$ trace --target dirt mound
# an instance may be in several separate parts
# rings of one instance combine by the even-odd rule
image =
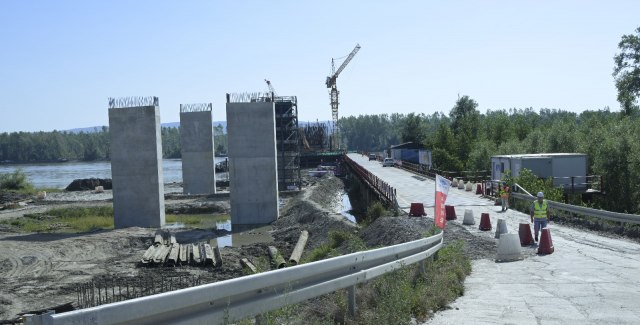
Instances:
[[[332,212],[336,199],[343,190],[344,186],[341,180],[331,175],[326,175],[319,179],[315,185],[306,189],[299,195],[290,199],[281,211],[281,215],[279,219],[273,223],[274,230],[273,235],[276,241],[284,242],[277,248],[284,249],[288,254],[296,243],[301,231],[306,229],[309,233],[309,238],[306,249],[308,251],[321,245],[327,240],[329,231],[353,231],[359,227],[338,214]]]
[[[360,236],[369,247],[376,247],[393,245],[424,238],[426,233],[433,227],[433,220],[429,218],[399,217],[382,217],[377,219],[361,232]]]
[[[112,179],[107,179],[89,178],[87,179],[76,179],[65,188],[66,191],[77,191],[94,190],[98,186],[103,186],[103,189],[108,190],[112,189]]]

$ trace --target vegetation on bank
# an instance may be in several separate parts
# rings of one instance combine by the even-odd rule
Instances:
[[[426,261],[426,273],[422,274],[417,265],[410,265],[357,286],[356,292],[357,310],[355,318],[348,315],[347,294],[346,289],[298,304],[289,306],[266,313],[263,317],[267,324],[407,324],[414,318],[419,321],[425,321],[436,312],[445,308],[451,302],[464,293],[464,280],[471,271],[471,261],[463,254],[464,242],[456,241],[446,246],[439,251],[436,259]],[[350,237],[350,234],[334,234],[331,246],[335,245],[337,237]],[[245,320],[237,324],[250,324],[253,320]]]
[[[40,232],[77,233],[114,228],[113,217],[113,207],[106,207],[93,207],[85,208],[81,207],[65,208],[55,208],[43,213],[26,214],[20,218],[5,220],[0,221],[0,224],[4,224],[13,226],[24,232]]]
[[[95,207],[84,207],[54,208],[45,212],[41,213],[26,214],[22,217],[5,220],[0,220],[0,224],[9,225],[15,227],[18,231],[25,232],[75,233],[87,232],[99,230],[108,230],[114,228],[114,211],[112,206],[97,206]],[[167,214],[165,218],[166,223],[180,223],[190,227],[215,228],[217,222],[223,222],[229,220],[229,215],[213,215],[209,214],[181,215]]]
[[[0,162],[51,162],[71,160],[93,161],[110,159],[110,136],[108,127],[103,127],[90,132],[79,132],[79,133],[64,131],[38,132],[22,132],[0,133]],[[163,127],[161,133],[163,152],[163,158],[181,158],[180,132],[179,128]],[[213,128],[215,148],[215,154],[227,153],[227,136],[224,132],[224,127],[220,124]]]

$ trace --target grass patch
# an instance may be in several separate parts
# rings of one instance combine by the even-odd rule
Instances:
[[[216,228],[216,223],[221,222],[228,221],[231,217],[227,214],[214,215],[210,214],[166,214],[165,219],[166,223],[181,223],[187,226],[191,227],[212,228]]]
[[[329,231],[328,236],[329,240],[327,244],[324,244],[314,249],[303,259],[302,263],[306,263],[320,260],[345,254],[347,254],[368,249],[366,245],[362,239],[353,233],[345,231]]]
[[[86,208],[80,207],[72,208],[60,208],[52,209],[44,213],[30,214],[25,214],[23,218],[19,218],[3,221],[0,223],[9,224],[17,228],[21,231],[28,232],[85,232],[104,229],[113,229],[114,225],[113,216],[113,207],[90,207]]]
[[[266,324],[409,324],[412,317],[423,323],[437,311],[445,309],[447,305],[464,293],[464,280],[471,271],[471,262],[463,253],[463,241],[456,241],[441,249],[434,261],[426,260],[426,275],[422,274],[417,265],[410,265],[384,275],[358,286],[356,291],[357,313],[353,318],[348,316],[347,291],[342,290],[298,304],[285,307],[265,314]],[[343,234],[332,236],[339,240]]]

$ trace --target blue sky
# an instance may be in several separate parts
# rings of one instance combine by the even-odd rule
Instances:
[[[340,93],[340,116],[388,113],[417,113],[449,112],[458,95],[469,95],[478,102],[480,111],[515,108],[558,108],[577,112],[604,108],[619,109],[612,75],[614,55],[621,35],[632,33],[640,24],[640,1],[262,1],[31,1],[5,0],[0,2],[0,132],[54,130],[108,124],[107,97],[159,96],[162,122],[179,122],[179,103],[213,102],[213,120],[225,120],[225,92],[266,91],[265,77],[271,81],[280,95],[298,95],[300,121],[330,120],[331,116],[328,93],[324,81],[330,70],[331,58],[346,56],[358,42],[363,47],[337,80]]]

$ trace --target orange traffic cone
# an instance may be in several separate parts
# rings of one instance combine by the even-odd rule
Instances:
[[[492,226],[490,221],[490,217],[488,213],[482,213],[481,215],[481,219],[479,227],[480,230],[487,231],[492,229]]]
[[[411,203],[411,205],[409,215],[410,216],[420,217],[425,216],[427,215],[424,210],[424,206],[423,203]]]
[[[457,219],[457,218],[454,206],[446,205],[445,204],[446,220],[453,220]]]
[[[543,228],[542,230],[540,242],[539,243],[538,254],[551,254],[554,252],[554,248],[551,237],[550,230],[549,228]]]
[[[520,223],[519,226],[519,235],[521,246],[526,246],[533,245],[534,241],[532,235],[530,225],[529,223]]]

